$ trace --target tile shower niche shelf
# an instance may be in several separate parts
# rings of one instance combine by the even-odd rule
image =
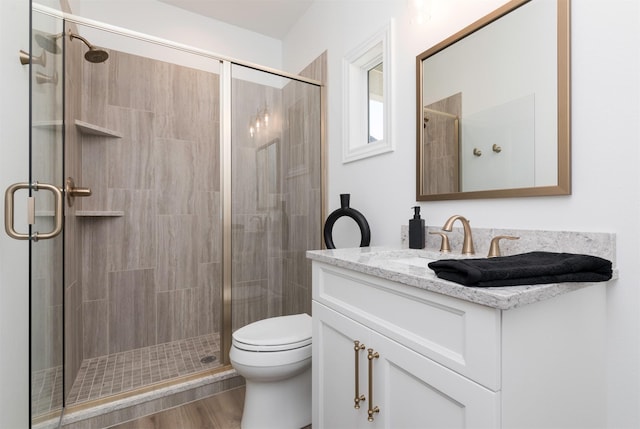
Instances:
[[[93,210],[77,210],[74,216],[83,218],[94,217],[94,218],[99,217],[105,218],[110,217],[124,217],[124,211]],[[54,211],[40,210],[42,211],[36,211],[35,214],[36,217],[54,217]]]
[[[43,121],[34,121],[33,124],[33,128],[49,130],[54,130],[56,131],[62,129],[63,124],[63,120],[47,120]]]
[[[106,211],[84,210],[80,211],[80,210],[75,213],[76,217],[120,217],[124,216],[124,211]]]
[[[104,137],[123,138],[122,134],[116,131],[78,120],[74,121],[76,127],[82,134],[96,136]]]

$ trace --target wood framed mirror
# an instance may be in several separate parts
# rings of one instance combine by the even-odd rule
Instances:
[[[417,91],[416,133],[417,137],[416,200],[421,201],[560,195],[571,194],[570,119],[570,0],[513,0],[416,57],[416,84]]]

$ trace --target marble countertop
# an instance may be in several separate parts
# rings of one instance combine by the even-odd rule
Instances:
[[[444,254],[436,251],[381,247],[357,248],[307,251],[307,257],[312,260],[348,269],[464,300],[502,310],[507,310],[538,302],[566,293],[596,284],[584,282],[501,287],[470,287],[438,278],[427,265],[430,259],[461,258],[467,257],[457,254]],[[614,269],[613,279],[617,278],[617,270]],[[424,264],[420,263],[424,258]]]

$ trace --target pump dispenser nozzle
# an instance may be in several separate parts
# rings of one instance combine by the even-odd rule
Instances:
[[[415,206],[413,207],[414,211],[414,214],[413,219],[420,219],[420,206]]]

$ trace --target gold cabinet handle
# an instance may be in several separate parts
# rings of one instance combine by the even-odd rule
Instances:
[[[356,340],[354,341],[355,361],[355,389],[354,406],[355,410],[360,408],[360,402],[365,400],[365,396],[359,393],[359,352],[365,349],[365,345]]]
[[[63,225],[63,199],[62,190],[54,185],[35,182],[33,184],[23,182],[16,183],[8,187],[5,193],[5,230],[10,237],[19,240],[30,240],[37,241],[41,239],[48,239],[56,237],[62,231]],[[27,233],[20,233],[15,230],[14,221],[14,196],[16,191],[22,189],[31,189],[35,191],[42,189],[50,191],[54,194],[55,199],[54,204],[54,228],[52,231],[45,233],[34,232],[31,236]],[[31,210],[29,214],[30,218],[29,222],[33,225],[32,212],[34,206],[30,205]]]
[[[373,349],[369,348],[368,351],[368,393],[369,397],[368,418],[369,423],[374,421],[374,414],[380,412],[379,406],[373,406],[373,360],[379,358],[379,353],[377,352],[374,353]]]

